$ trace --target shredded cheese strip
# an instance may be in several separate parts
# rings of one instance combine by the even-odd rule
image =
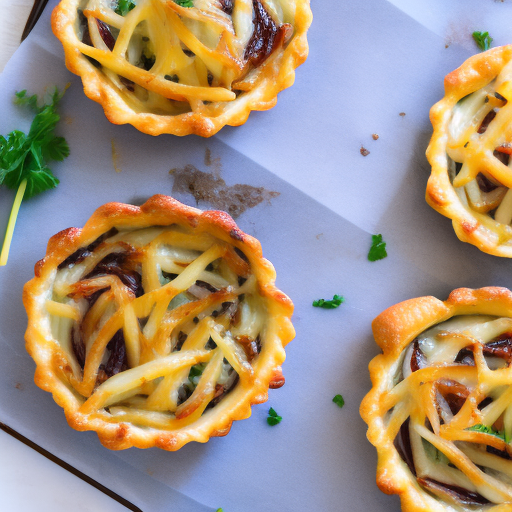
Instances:
[[[422,333],[406,348],[398,370],[400,377],[397,383],[384,393],[380,403],[383,411],[388,437],[406,446],[402,450],[411,450],[414,465],[411,469],[421,485],[444,503],[465,510],[464,505],[480,506],[479,510],[487,510],[483,504],[512,504],[512,435],[512,319],[483,316],[457,316]],[[454,486],[456,491],[461,498],[454,496]],[[402,432],[407,427],[407,436]]]

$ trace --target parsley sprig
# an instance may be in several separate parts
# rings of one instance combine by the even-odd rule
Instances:
[[[275,410],[272,407],[269,409],[267,421],[268,425],[273,426],[277,425],[278,424],[282,421],[282,417],[277,414]]]
[[[386,246],[386,242],[383,241],[383,236],[380,234],[376,235],[372,235],[372,245],[369,251],[368,256],[368,260],[373,262],[374,261],[380,260],[387,257]]]
[[[136,7],[136,4],[131,0],[118,0],[117,7],[115,8],[115,12],[121,16],[125,16],[129,12]]]
[[[36,112],[28,134],[15,130],[9,133],[6,137],[0,135],[0,184],[17,191],[9,219],[3,245],[0,254],[0,267],[7,263],[10,246],[19,209],[23,199],[28,199],[46,190],[56,187],[59,182],[47,165],[47,161],[55,160],[60,162],[69,155],[69,147],[65,139],[56,135],[54,131],[60,117],[57,111],[58,104],[63,94],[56,89],[51,98],[50,102],[38,107],[38,95],[27,96],[26,89],[16,93],[14,102],[21,106],[27,106]]]
[[[335,294],[332,300],[319,299],[312,302],[313,307],[318,307],[326,309],[334,309],[340,306],[344,301],[344,297],[339,295]]]
[[[489,50],[493,41],[493,37],[492,39],[487,31],[485,32],[476,31],[472,33],[473,38],[481,50],[484,51]]]

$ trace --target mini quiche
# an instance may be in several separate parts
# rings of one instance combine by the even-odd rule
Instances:
[[[434,131],[427,153],[432,169],[426,192],[427,202],[435,209],[452,220],[455,231],[460,240],[476,245],[482,251],[499,256],[512,257],[512,65],[512,46],[495,48],[470,58],[461,67],[445,77],[445,97],[431,109],[430,116]]]
[[[368,425],[368,438],[378,451],[377,484],[384,493],[400,495],[404,512],[456,512],[469,511],[504,512],[512,509],[512,292],[503,288],[490,287],[477,290],[456,289],[444,303],[433,297],[425,297],[409,300],[389,308],[377,317],[372,324],[375,339],[383,353],[372,360],[369,366],[373,387],[362,403],[360,413]]]
[[[294,336],[291,319],[294,304],[274,286],[275,272],[270,262],[263,258],[259,242],[241,231],[227,213],[216,211],[204,212],[184,205],[167,196],[154,196],[140,207],[111,202],[96,210],[83,229],[72,228],[62,231],[50,239],[46,255],[35,267],[35,278],[25,285],[23,299],[28,315],[26,347],[36,363],[35,383],[50,393],[63,409],[69,424],[75,429],[96,431],[103,445],[111,449],[158,447],[175,451],[189,441],[206,442],[212,436],[226,436],[233,421],[250,417],[252,404],[266,402],[269,389],[284,385],[281,367],[285,357],[284,347]]]
[[[197,134],[208,138],[226,125],[238,126],[245,123],[251,110],[268,110],[276,104],[278,92],[294,84],[295,68],[305,61],[308,53],[306,34],[312,19],[309,0],[62,0],[52,14],[53,31],[63,44],[68,69],[82,78],[86,95],[103,106],[107,118],[114,124],[130,123],[140,131],[153,135],[165,133],[178,135]]]

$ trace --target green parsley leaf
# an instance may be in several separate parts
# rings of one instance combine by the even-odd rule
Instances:
[[[54,130],[60,118],[57,112],[58,104],[63,94],[56,89],[51,98],[50,102],[39,107],[37,95],[28,96],[25,90],[17,92],[14,100],[15,104],[32,108],[36,113],[31,125],[28,135],[18,130],[11,131],[6,137],[0,135],[0,184],[17,191],[9,219],[6,233],[0,256],[0,266],[6,265],[15,224],[21,203],[23,199],[29,199],[35,195],[57,186],[59,182],[47,165],[47,161],[52,160],[61,161],[69,155],[69,146],[63,137],[59,137],[54,134]]]
[[[471,431],[475,431],[495,436],[502,439],[506,442],[508,443],[507,436],[505,431],[498,431],[491,426],[487,426],[482,424],[477,424],[467,428],[466,430]]]
[[[192,366],[189,373],[189,379],[202,375],[203,372],[205,367],[203,364],[197,364],[193,366]]]
[[[174,0],[177,4],[183,7],[188,7],[186,8],[194,7],[194,5],[193,0]]]
[[[277,414],[275,410],[272,407],[269,409],[267,421],[268,425],[272,426],[276,425],[282,421],[282,417]]]
[[[339,394],[338,394],[331,400],[335,403],[341,408],[345,405],[345,402],[343,397]]]
[[[218,508],[216,512],[223,512],[223,509],[222,508]]]
[[[368,260],[373,262],[374,261],[380,260],[387,257],[386,244],[383,240],[383,238],[381,234],[377,235],[372,235],[372,245],[369,251],[368,256]]]
[[[476,31],[472,33],[473,38],[481,50],[484,51],[489,50],[493,41],[493,38],[491,38],[488,32],[484,32]]]
[[[115,10],[116,13],[122,16],[125,16],[129,12],[136,7],[136,4],[131,0],[118,0],[118,2],[117,6]]]
[[[335,294],[332,300],[319,299],[312,302],[313,307],[318,307],[328,309],[334,309],[340,306],[344,301],[344,297],[339,295]]]

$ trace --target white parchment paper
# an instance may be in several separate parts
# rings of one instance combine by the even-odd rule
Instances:
[[[512,262],[484,254],[456,239],[449,222],[427,206],[423,197],[429,170],[424,154],[431,132],[428,116],[429,107],[443,95],[443,77],[477,50],[469,35],[474,30],[490,31],[498,45],[512,41],[507,22],[512,14],[512,3],[487,0],[366,0],[359,2],[314,2],[309,61],[298,70],[296,84],[279,96],[278,106],[269,112],[253,113],[243,127],[223,129],[214,139],[145,136],[129,126],[113,126],[105,119],[101,107],[84,97],[80,80],[65,69],[62,49],[49,28],[50,4],[34,31],[0,75],[0,133],[29,128],[29,115],[11,103],[15,90],[41,93],[49,86],[72,83],[63,100],[61,132],[70,143],[71,157],[52,167],[62,183],[57,188],[22,204],[8,265],[0,271],[0,420],[147,511],[201,512],[222,507],[227,512],[277,510],[281,512],[349,510],[375,512],[399,510],[398,498],[382,495],[375,485],[376,454],[365,438],[366,427],[358,415],[359,403],[370,387],[367,364],[378,351],[371,337],[370,321],[385,308],[407,298],[431,294],[443,299],[456,287],[512,286]],[[168,170],[190,164],[207,173],[214,170],[204,162],[207,149],[220,163],[220,175],[228,185],[246,184],[281,193],[278,197],[246,211],[237,219],[241,228],[261,240],[265,256],[273,262],[278,272],[277,285],[294,300],[297,337],[288,347],[284,370],[286,386],[270,393],[268,403],[254,407],[251,419],[235,423],[230,434],[204,444],[189,444],[174,454],[155,449],[111,452],[101,446],[94,433],[78,433],[68,427],[61,409],[33,383],[34,364],[23,348],[26,318],[21,299],[22,285],[33,276],[33,264],[44,255],[47,238],[68,226],[82,226],[95,208],[108,201],[140,202],[154,193],[172,193],[173,179]],[[388,258],[371,264],[366,258],[373,233],[382,233],[388,244]],[[332,297],[337,292],[347,299],[338,310],[312,309],[312,299]],[[4,229],[14,193],[0,188],[0,230]],[[283,417],[282,423],[272,428],[265,423],[269,405]],[[341,410],[330,400],[340,392],[347,403]],[[190,205],[197,205],[190,194],[175,196]],[[113,168],[112,143],[116,147],[118,172]],[[361,145],[371,152],[364,158],[360,153]]]

